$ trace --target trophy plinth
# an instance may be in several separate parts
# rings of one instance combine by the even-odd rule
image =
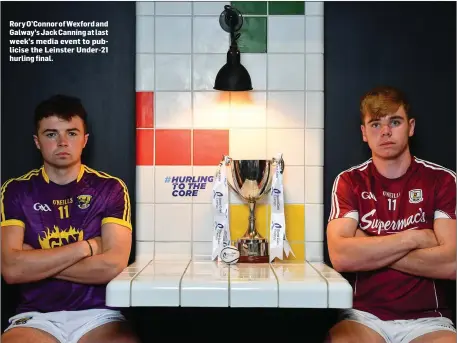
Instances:
[[[269,263],[268,247],[268,243],[267,239],[263,238],[252,239],[246,238],[240,238],[237,242],[237,247],[240,252],[240,257],[238,262],[243,263]]]

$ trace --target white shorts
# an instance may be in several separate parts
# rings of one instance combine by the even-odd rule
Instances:
[[[407,343],[418,337],[431,332],[444,330],[447,331],[456,332],[453,323],[450,319],[443,317],[435,317],[405,320],[397,320],[385,321],[367,312],[354,309],[349,309],[347,310],[343,310],[339,320],[351,320],[364,325],[372,329],[382,336],[387,343]]]
[[[104,324],[115,321],[126,321],[125,317],[118,311],[107,309],[89,309],[91,310],[71,311],[64,311],[44,313],[36,312],[27,312],[16,315],[9,319],[9,325],[5,332],[11,329],[19,327],[26,327],[40,329],[52,335],[61,343],[77,343],[80,338],[88,332]]]

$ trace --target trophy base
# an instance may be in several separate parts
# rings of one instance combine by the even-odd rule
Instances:
[[[256,239],[242,238],[237,241],[237,247],[240,253],[238,263],[269,263],[268,243],[266,239]]]
[[[240,256],[238,262],[239,263],[269,263],[269,257],[268,255],[266,256]]]

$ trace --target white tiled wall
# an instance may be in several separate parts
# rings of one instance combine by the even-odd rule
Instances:
[[[219,16],[227,2],[171,2],[137,2],[136,65],[136,91],[154,91],[154,128],[169,129],[230,129],[230,155],[235,158],[270,158],[279,151],[283,153],[286,164],[284,179],[286,204],[303,204],[305,208],[306,256],[308,260],[321,260],[324,229],[323,217],[324,63],[323,2],[305,2],[305,16],[268,15],[268,53],[242,53],[241,60],[251,75],[253,85],[252,104],[248,110],[228,104],[217,103],[216,99],[221,96],[213,87],[216,74],[225,62],[229,43],[228,34],[219,27]],[[211,189],[193,198],[173,198],[163,180],[167,175],[207,175],[214,173],[215,167],[183,166],[137,166],[137,236],[139,253],[157,254],[160,258],[164,253],[187,254],[208,254],[211,247]],[[232,196],[232,203],[241,202]]]

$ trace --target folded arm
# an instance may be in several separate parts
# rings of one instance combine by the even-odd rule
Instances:
[[[63,270],[58,273],[55,278],[79,283],[90,284],[106,284],[116,276],[127,266],[130,253],[132,238],[131,229],[121,225],[113,223],[107,223],[102,226],[102,253],[86,258]]]
[[[437,245],[433,247],[413,250],[391,265],[391,268],[410,274],[425,277],[439,279],[456,279],[456,220],[450,219],[436,219],[434,223],[434,232],[436,237]]]
[[[327,228],[327,238],[330,258],[333,266],[337,271],[344,272],[367,271],[379,269],[390,265],[404,256],[419,246],[420,242],[419,238],[415,232],[407,231],[392,235],[380,236],[371,236],[367,237],[360,235],[356,236],[357,226],[357,221],[351,218],[338,218],[330,221]]]
[[[37,281],[50,277],[88,256],[90,256],[90,249],[87,241],[82,241],[72,244],[52,249],[23,250],[24,228],[20,226],[10,225],[8,226],[2,226],[1,258],[2,274],[6,282],[10,284],[25,283]]]

